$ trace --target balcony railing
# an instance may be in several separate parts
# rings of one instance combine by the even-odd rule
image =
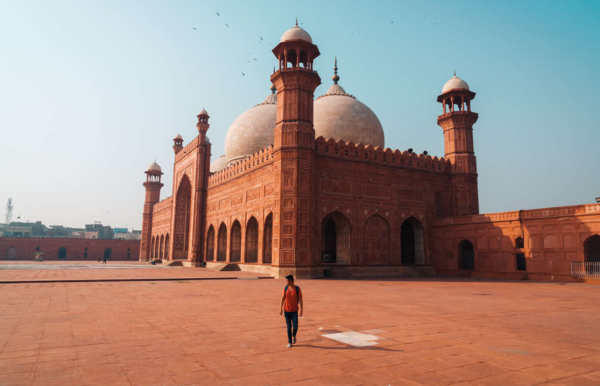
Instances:
[[[592,279],[600,279],[600,262],[571,262],[571,275],[573,278]]]

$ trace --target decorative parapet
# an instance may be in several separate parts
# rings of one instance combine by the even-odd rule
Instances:
[[[474,224],[510,221],[514,221],[549,218],[575,216],[588,215],[600,215],[600,205],[596,204],[585,204],[583,205],[547,208],[528,210],[505,212],[454,217],[440,218],[433,221],[434,226]]]
[[[162,209],[170,207],[172,204],[172,196],[170,196],[162,200],[154,205],[153,210],[155,212],[162,210]]]
[[[175,161],[176,163],[180,161],[188,155],[194,149],[198,146],[199,139],[199,135],[193,139],[182,149],[175,155]]]
[[[273,162],[273,144],[268,147],[263,149],[244,159],[240,160],[229,166],[217,172],[211,173],[208,184],[210,186],[220,183],[239,176],[244,173]]]
[[[411,153],[407,151],[392,150],[388,148],[374,147],[371,145],[356,144],[342,140],[336,142],[333,138],[327,139],[321,136],[316,139],[315,146],[315,150],[318,155],[324,155],[343,158],[355,161],[377,163],[406,168],[417,169],[430,172],[449,173],[451,163],[443,157],[441,158],[421,154]]]

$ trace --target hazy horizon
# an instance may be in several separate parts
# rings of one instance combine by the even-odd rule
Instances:
[[[322,53],[314,65],[323,80],[314,97],[322,95],[331,84],[334,56],[338,58],[340,86],[372,109],[383,124],[388,148],[444,155],[443,133],[436,120],[443,107],[435,100],[454,70],[477,94],[471,108],[480,115],[474,127],[474,145],[478,164],[480,213],[593,203],[600,191],[597,166],[600,129],[596,116],[600,55],[600,1],[506,1],[502,2],[386,1],[306,1],[302,2],[230,1],[45,1],[3,1],[0,30],[3,41],[0,65],[0,94],[2,138],[0,145],[0,222],[4,222],[6,199],[13,197],[13,221],[41,221],[45,224],[81,227],[99,220],[106,225],[141,230],[145,169],[156,159],[164,171],[161,200],[172,194],[173,137],[180,132],[186,144],[197,135],[196,116],[203,107],[211,116],[208,135],[213,145],[212,161],[223,154],[225,134],[235,118],[263,100],[270,92],[269,77],[277,60],[270,51],[297,18]]]

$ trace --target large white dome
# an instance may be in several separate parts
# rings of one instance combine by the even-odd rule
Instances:
[[[385,137],[382,126],[378,118],[372,110],[353,96],[346,93],[344,89],[337,83],[339,79],[337,75],[337,61],[336,59],[335,74],[333,78],[334,83],[324,95],[318,98],[314,103],[314,126],[316,137],[323,136],[325,139],[332,138],[337,141],[342,139],[347,142],[351,141],[356,144],[361,143],[365,145],[369,145],[378,146],[383,148],[385,145]]]
[[[453,78],[451,78],[448,82],[447,81],[443,87],[442,94],[452,90],[458,89],[462,89],[469,90],[469,86],[468,85],[465,81],[458,77],[454,74]]]
[[[277,111],[275,91],[273,87],[273,93],[266,98],[263,102],[240,115],[231,125],[227,133],[225,141],[225,155],[228,163],[234,162],[250,155],[274,143],[274,133]]]

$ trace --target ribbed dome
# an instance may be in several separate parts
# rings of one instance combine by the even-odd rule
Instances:
[[[276,123],[277,105],[277,94],[273,92],[260,104],[243,113],[232,123],[227,133],[225,141],[225,152],[227,163],[233,162],[251,155],[260,150],[274,143],[274,130]]]
[[[310,43],[312,43],[312,39],[310,35],[303,29],[299,27],[296,25],[284,33],[280,41],[281,42],[283,42],[293,40],[301,40],[306,41]]]
[[[183,140],[183,137],[178,133],[174,139]]]
[[[369,145],[384,147],[385,143],[385,137],[381,123],[373,111],[367,106],[345,91],[337,82],[339,78],[337,75],[337,60],[336,63],[334,80],[335,84],[330,87],[328,91],[314,102],[314,127],[316,137],[322,136],[327,139],[332,138],[336,140],[352,141],[356,144],[361,143],[365,145]]]
[[[221,155],[217,160],[213,161],[210,165],[210,172],[214,173],[223,169],[227,166],[227,159],[225,155]]]
[[[152,162],[154,163],[150,164],[147,170],[148,171],[156,171],[161,172],[161,168],[156,162]]]
[[[448,82],[447,81],[443,87],[442,94],[455,89],[462,89],[469,90],[469,86],[468,85],[465,81],[458,77],[454,74],[453,78],[451,78]]]

